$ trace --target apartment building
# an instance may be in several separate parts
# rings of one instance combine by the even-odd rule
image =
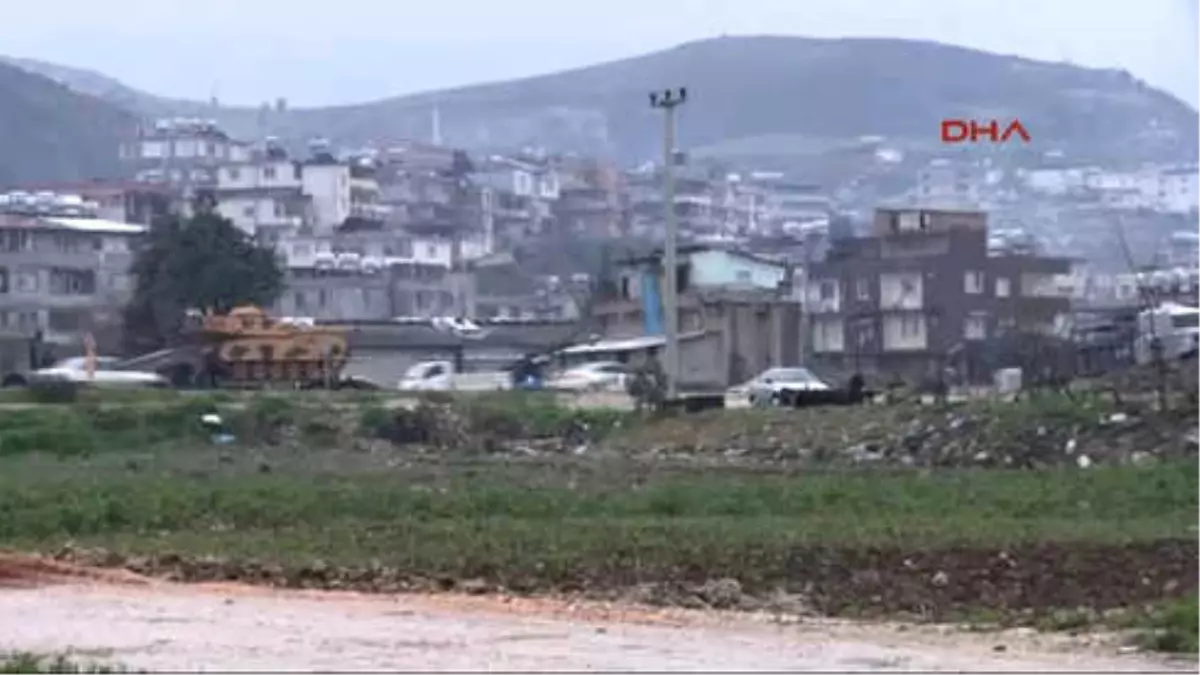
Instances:
[[[595,161],[584,161],[564,168],[559,198],[553,205],[553,215],[559,230],[590,236],[621,236],[627,228],[623,176],[618,170]]]
[[[881,209],[876,212],[871,235],[836,241],[825,261],[810,266],[805,308],[810,316],[812,353],[815,361],[839,370],[899,376],[914,381],[932,376],[949,364],[969,378],[982,380],[990,377],[989,355],[996,340],[1008,335],[1053,332],[1069,308],[1069,300],[1059,281],[1071,271],[1071,260],[1006,250],[989,251],[987,217],[983,212],[924,209]]]
[[[277,244],[304,230],[320,235],[329,235],[344,226],[379,222],[387,217],[389,209],[378,202],[380,191],[373,162],[365,159],[338,160],[321,144],[316,144],[310,157],[304,160],[291,160],[279,144],[268,141],[264,148],[256,151],[243,161],[225,163],[219,167],[213,192],[219,213],[248,234]]]
[[[436,239],[454,246],[456,264],[484,257],[495,250],[495,225],[491,214],[492,195],[470,179],[475,166],[464,151],[440,146],[413,142],[394,145],[377,154],[377,178],[380,185],[380,202],[392,211],[387,220],[407,236],[426,240]]]
[[[490,215],[490,225],[493,230],[498,248],[510,247],[529,237],[539,235],[547,229],[553,220],[553,205],[560,198],[561,181],[556,167],[546,159],[535,157],[509,157],[494,155],[477,162],[470,180],[479,188],[483,207]]]
[[[47,343],[78,344],[84,334],[99,325],[118,321],[119,312],[132,293],[134,283],[128,271],[133,261],[133,241],[145,232],[145,227],[79,215],[33,214],[0,210],[0,331],[31,336],[40,332]]]
[[[21,202],[31,207],[45,211],[51,208],[71,210],[72,205],[61,201],[81,200],[73,207],[81,212],[86,209],[87,214],[103,220],[134,224],[149,225],[157,218],[165,216],[180,209],[182,205],[176,193],[163,185],[153,185],[131,181],[90,180],[86,181],[38,183],[13,186],[11,192],[0,195],[0,202]],[[60,203],[55,206],[55,199]]]
[[[136,137],[120,146],[120,157],[126,163],[138,182],[162,185],[185,191],[215,186],[217,179],[217,168],[223,163],[248,161],[251,151],[250,144],[233,139],[212,120],[189,118],[159,119],[151,125],[140,129]]]

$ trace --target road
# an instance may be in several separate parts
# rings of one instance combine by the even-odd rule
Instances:
[[[1196,670],[1196,663],[1172,663],[1147,655],[1123,654],[1111,642],[1086,645],[1063,638],[1031,635],[992,634],[816,621],[788,624],[730,614],[655,610],[561,601],[442,595],[368,596],[346,593],[281,591],[232,585],[184,586],[162,582],[110,583],[75,579],[50,585],[0,588],[0,649],[56,653],[73,649],[77,660],[96,660],[149,670],[295,671],[438,670],[473,671],[613,670],[732,671],[885,671],[891,670],[1092,671]]]

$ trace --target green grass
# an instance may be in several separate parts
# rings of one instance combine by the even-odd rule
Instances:
[[[1154,611],[1148,621],[1149,625],[1141,641],[1145,647],[1159,651],[1174,653],[1197,653],[1200,636],[1200,602],[1196,593],[1189,597],[1166,604]]]
[[[1118,546],[1169,541],[1166,548],[1119,550],[1122,575],[1178,542],[1195,541],[1198,483],[1195,458],[1138,466],[1104,465],[1079,469],[804,470],[767,463],[733,468],[671,460],[637,461],[595,446],[583,456],[545,451],[529,459],[459,448],[422,453],[410,446],[376,442],[422,413],[384,409],[377,398],[262,394],[230,400],[188,396],[137,405],[107,405],[91,400],[33,409],[0,410],[0,548],[51,551],[69,542],[129,554],[174,554],[260,561],[294,569],[319,561],[356,570],[378,565],[429,580],[483,578],[514,588],[626,587],[633,584],[735,578],[757,593],[801,577],[824,579],[827,597],[849,594],[858,606],[873,607],[879,593],[843,576],[891,564],[889,582],[918,583],[889,595],[891,606],[913,607],[930,599],[958,612],[972,603],[928,589],[928,572],[904,575],[905,556],[930,554],[931,564],[953,564],[959,548],[965,576],[988,565],[970,551],[1026,547],[1020,574],[985,569],[1000,586],[985,609],[1005,611],[1007,601],[1029,602],[1024,586],[1064,568],[1084,585],[1112,566],[1088,552],[1037,549],[1045,541]],[[592,436],[637,437],[638,417],[607,411],[572,411],[534,394],[440,397],[453,414],[433,421],[451,437],[467,431],[468,442],[557,436],[584,425]],[[736,438],[720,448],[765,435],[791,438],[812,433],[829,437],[810,446],[835,448],[909,422],[905,408],[717,413],[656,421],[660,435],[725,426]],[[1040,424],[1085,425],[1107,411],[1099,400],[1048,399],[1014,405],[978,404],[977,433],[1007,437],[1015,447]],[[240,439],[234,446],[212,446],[198,423],[200,413],[218,409]],[[1158,601],[1157,587],[1107,594],[1107,603]],[[1041,618],[1056,629],[1071,629],[1083,619],[1062,613]],[[1062,609],[1087,605],[1075,584],[1067,584]],[[1170,565],[1164,568],[1178,594],[1193,591]],[[803,568],[827,563],[827,569],[810,574]],[[808,431],[814,421],[825,421],[824,431]],[[902,550],[899,560],[878,552]],[[1164,626],[1155,635],[1175,635]]]
[[[128,672],[124,667],[94,663],[81,663],[72,659],[66,655],[47,656],[26,652],[18,652],[7,654],[0,654],[0,673],[7,674],[45,673],[78,674],[123,673]]]
[[[794,548],[804,545],[934,546],[961,543],[992,545],[1045,540],[1123,542],[1194,536],[1198,484],[1194,464],[1081,471],[951,471],[936,473],[817,473],[796,475],[646,472],[643,466],[622,463],[548,466],[495,463],[463,463],[355,475],[239,472],[207,477],[168,471],[33,479],[7,473],[0,477],[0,545],[34,549],[74,541],[135,553],[177,552],[288,562],[320,560],[351,566],[375,560],[427,575],[530,577],[556,583],[579,577],[624,579],[663,578],[700,565],[708,577],[735,576],[750,584],[786,577]]]

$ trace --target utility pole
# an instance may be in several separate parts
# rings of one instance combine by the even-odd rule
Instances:
[[[664,370],[667,377],[667,400],[675,400],[678,395],[679,358],[678,337],[677,239],[677,222],[674,202],[675,194],[675,108],[686,102],[687,92],[685,86],[674,90],[668,89],[661,92],[651,92],[649,96],[651,108],[661,109],[664,113],[663,178],[663,193],[666,231],[664,257],[664,281],[663,304],[665,324],[665,352],[666,362]]]

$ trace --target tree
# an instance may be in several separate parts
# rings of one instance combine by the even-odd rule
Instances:
[[[131,270],[135,281],[134,296],[124,311],[126,346],[136,353],[158,349],[177,342],[187,311],[191,309],[224,313],[240,305],[270,306],[283,291],[283,272],[272,249],[258,244],[213,209],[210,201],[197,200],[194,217],[172,216],[155,224],[137,254]]]

